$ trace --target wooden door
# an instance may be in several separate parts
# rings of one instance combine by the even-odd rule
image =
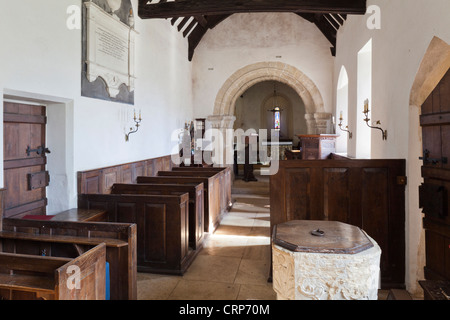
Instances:
[[[448,192],[450,188],[450,69],[422,106],[421,124],[423,137],[422,176],[424,181],[419,190],[419,202],[424,214],[423,225],[425,229],[426,257],[425,278],[429,280],[450,280],[450,218],[448,213],[449,203]]]
[[[5,217],[17,216],[18,217],[30,214],[45,214],[47,202],[46,193],[46,187],[49,182],[49,175],[46,171],[46,152],[48,152],[45,147],[46,135],[46,108],[41,106],[4,102],[4,185],[6,190],[4,202],[4,213]]]

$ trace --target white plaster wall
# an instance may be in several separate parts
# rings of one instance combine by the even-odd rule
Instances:
[[[371,14],[364,16],[349,16],[345,25],[338,31],[337,50],[333,87],[336,88],[340,68],[345,65],[349,79],[349,125],[355,127],[356,115],[363,110],[363,105],[356,105],[357,97],[357,53],[372,37],[373,43],[372,120],[381,120],[383,129],[388,130],[388,141],[382,141],[380,131],[374,131],[372,135],[372,158],[402,158],[407,159],[408,184],[406,188],[406,280],[407,288],[413,292],[420,291],[416,281],[423,278],[423,261],[424,253],[423,244],[422,215],[418,205],[418,186],[421,182],[419,157],[421,148],[421,139],[418,110],[410,110],[409,103],[411,88],[422,59],[434,35],[450,44],[450,2],[446,0],[425,1],[421,0],[368,0],[368,6],[377,5],[381,10],[381,29],[368,30],[366,23]],[[355,152],[355,139],[349,141],[349,152]],[[355,129],[354,135],[358,134]]]
[[[187,40],[166,20],[141,20],[137,15],[138,0],[132,0],[135,13],[135,27],[139,34],[136,40],[136,75],[135,106],[81,97],[81,30],[68,30],[66,23],[68,17],[67,8],[72,5],[81,6],[81,0],[20,0],[20,1],[0,1],[0,93],[13,92],[20,96],[50,96],[71,101],[73,111],[69,115],[66,136],[73,146],[69,154],[73,159],[73,171],[70,172],[69,203],[64,206],[71,207],[76,206],[76,172],[79,171],[162,156],[170,154],[174,144],[170,139],[173,131],[183,126],[186,119],[192,119],[193,111],[192,102],[191,65],[187,57]],[[143,121],[138,133],[131,135],[129,143],[125,141],[124,127],[130,128],[133,122],[125,123],[123,115],[128,114],[130,121],[134,109],[141,110]],[[56,149],[48,158],[54,157],[58,153]],[[56,114],[48,120],[58,118]],[[49,145],[50,150],[56,146]]]
[[[259,62],[267,62],[272,61],[285,63],[297,68],[313,81],[323,96],[325,111],[332,112],[332,90],[333,58],[330,51],[331,45],[315,25],[292,13],[242,13],[232,15],[214,28],[207,32],[196,49],[193,58],[193,96],[195,117],[206,117],[213,114],[215,99],[221,87],[232,74],[243,67]]]

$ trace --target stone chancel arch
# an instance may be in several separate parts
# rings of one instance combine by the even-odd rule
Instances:
[[[235,105],[236,101],[247,89],[260,82],[267,81],[277,81],[285,84],[293,88],[302,99],[305,105],[308,128],[308,133],[327,133],[328,121],[332,115],[324,111],[324,103],[320,92],[312,80],[302,72],[296,68],[287,64],[279,62],[261,62],[255,64],[249,65],[238,70],[223,84],[216,97],[214,108],[214,115],[207,118],[212,122],[212,126],[217,127],[221,125],[217,122],[228,122],[233,119],[235,111]]]
[[[321,94],[314,82],[302,72],[296,68],[287,64],[279,62],[261,62],[246,66],[240,69],[227,79],[217,94],[214,107],[214,114],[207,118],[208,126],[217,130],[221,133],[223,137],[227,137],[227,133],[229,129],[233,129],[235,118],[235,108],[236,100],[249,88],[258,83],[265,81],[277,81],[285,84],[294,89],[301,98],[305,105],[307,129],[308,134],[322,134],[329,133],[331,114],[325,111],[323,99]],[[220,164],[230,164],[229,155],[233,155],[233,141],[225,138],[220,147]]]

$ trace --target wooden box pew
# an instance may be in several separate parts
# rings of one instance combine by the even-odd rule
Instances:
[[[218,186],[219,198],[218,203],[219,209],[219,217],[217,221],[214,221],[214,226],[216,228],[222,217],[232,206],[228,203],[228,189],[231,198],[231,186],[225,178],[224,170],[206,170],[202,168],[199,170],[185,170],[181,169],[169,171],[159,171],[157,176],[165,176],[188,177],[200,177],[207,178],[214,183],[214,186]]]
[[[172,167],[172,171],[190,171],[194,173],[199,172],[218,172],[221,177],[222,194],[223,200],[222,206],[225,210],[229,211],[233,204],[231,188],[232,190],[232,171],[230,167]]]
[[[215,177],[191,177],[169,176],[148,177],[142,176],[136,179],[138,184],[187,184],[198,183],[196,184],[204,183],[204,232],[213,233],[220,223],[221,218],[220,195],[220,186]]]
[[[78,207],[88,209],[104,209],[107,213],[107,222],[118,222],[135,223],[137,227],[137,272],[144,272],[183,275],[199,251],[189,249],[189,193],[179,195],[142,195],[120,194],[82,194],[78,196]]]
[[[66,257],[72,257],[76,255],[80,255],[103,242],[106,246],[106,260],[109,264],[110,290],[110,300],[137,300],[137,294],[136,278],[137,274],[136,259],[137,241],[136,236],[137,228],[135,224],[123,223],[88,222],[56,221],[46,221],[15,219],[8,218],[3,220],[3,231],[0,231],[0,245],[5,252],[17,253]]]
[[[105,274],[106,256],[106,245],[103,243],[96,246],[84,253],[74,258],[32,255],[0,252],[0,298],[7,300],[35,300],[39,299],[52,300],[104,300],[105,296],[106,278]]]
[[[111,194],[137,194],[160,195],[180,195],[185,193],[189,193],[189,246],[194,250],[199,250],[203,247],[204,233],[204,183],[198,184],[118,184],[114,184],[111,189]]]

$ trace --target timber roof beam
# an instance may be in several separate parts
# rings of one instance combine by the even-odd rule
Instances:
[[[188,39],[189,47],[188,59],[191,61],[196,48],[207,31],[211,29],[234,13],[265,12],[287,12],[294,13],[316,25],[331,44],[331,54],[335,55],[336,38],[338,29],[344,24],[348,14],[355,14],[362,15],[366,13],[366,0],[242,0],[158,0],[139,0],[138,14],[141,19],[170,19],[171,24],[175,26],[176,22],[180,20],[176,28]]]

